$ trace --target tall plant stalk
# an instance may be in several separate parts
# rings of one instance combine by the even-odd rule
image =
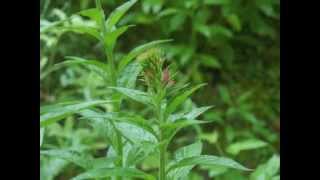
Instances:
[[[116,81],[117,83],[117,77],[116,68],[113,55],[112,49],[110,49],[104,41],[105,40],[101,39],[101,43],[103,44],[105,56],[107,59],[109,66],[109,73],[111,82],[111,86],[117,86]],[[123,146],[121,134],[113,122],[112,124],[116,133],[117,145],[116,149],[117,149],[118,162],[117,160],[116,165],[118,167],[123,167]],[[104,13],[100,0],[95,0],[96,6],[96,8],[100,11],[101,15],[101,28],[102,36],[105,37],[107,32],[106,26],[105,23],[105,17]],[[116,112],[120,112],[121,102],[114,102],[113,105],[113,111]],[[118,177],[117,175],[116,180],[122,180],[122,179],[119,175]],[[114,90],[112,90],[112,93],[114,93]]]

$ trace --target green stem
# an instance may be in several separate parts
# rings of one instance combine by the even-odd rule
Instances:
[[[166,176],[165,172],[166,168],[166,142],[164,142],[165,138],[163,134],[163,130],[161,127],[165,122],[166,120],[163,114],[161,107],[161,103],[163,98],[163,94],[164,92],[160,90],[160,91],[157,96],[158,97],[160,97],[159,101],[157,101],[157,114],[160,126],[160,137],[159,137],[161,145],[160,144],[159,151],[159,171],[159,180],[166,180]]]
[[[101,4],[100,0],[95,0],[96,6],[100,11],[102,16],[101,21],[101,27],[102,35],[101,42],[104,46],[104,51],[107,58],[108,62],[110,66],[109,73],[111,81],[111,85],[114,86],[118,85],[116,83],[117,78],[114,59],[112,49],[108,48],[105,43],[104,40],[105,37],[107,32],[105,25],[105,17]],[[120,133],[116,127],[117,126],[113,125],[116,132],[117,146],[117,153],[119,160],[116,164],[117,167],[123,167],[123,147],[122,138]],[[115,102],[113,111],[117,112],[120,110],[121,102]],[[116,180],[122,180],[122,177],[116,177]]]
[[[160,155],[159,170],[159,180],[166,180],[166,176],[165,172],[166,166],[166,145],[164,144],[163,143],[160,147]],[[164,138],[160,137],[161,142],[162,140]],[[162,136],[162,132],[161,135]]]

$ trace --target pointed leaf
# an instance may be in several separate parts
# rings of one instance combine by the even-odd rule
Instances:
[[[135,58],[135,57],[149,49],[150,49],[160,44],[172,41],[171,39],[167,40],[158,40],[150,42],[146,44],[141,45],[133,49],[128,55],[123,57],[120,61],[119,68],[120,71]]]
[[[177,122],[165,124],[161,126],[161,129],[163,129],[163,136],[168,140],[168,144],[171,140],[175,135],[178,131],[185,127],[192,125],[207,123],[210,123],[206,121],[192,120],[188,120],[182,119],[184,120],[175,121]]]
[[[79,12],[77,13],[81,15],[89,18],[97,23],[97,25],[101,25],[101,19],[102,17],[100,12],[99,9],[95,8],[90,8],[92,9],[87,9]]]
[[[241,151],[245,150],[249,150],[256,149],[267,146],[267,143],[263,141],[256,139],[248,139],[248,140],[237,142],[232,144],[227,147],[227,152],[231,154],[236,155]]]
[[[67,60],[61,63],[55,65],[54,68],[56,70],[60,68],[65,66],[76,65],[87,65],[87,66],[95,68],[96,69],[94,69],[97,74],[104,78],[106,78],[108,74],[108,68],[107,64],[105,64],[99,61],[95,60],[89,60],[78,57],[75,57],[69,56],[65,58],[69,60]]]
[[[131,7],[138,1],[136,0],[131,0],[127,2],[116,8],[109,16],[106,21],[106,27],[109,32],[118,22],[121,18],[130,8]]]
[[[126,25],[128,26],[124,26],[117,29],[113,31],[109,32],[106,33],[104,38],[104,42],[109,51],[112,51],[114,47],[114,45],[115,45],[118,38],[120,36],[125,32],[127,31],[129,27],[133,27],[135,25]]]
[[[125,122],[139,127],[147,131],[157,137],[157,135],[150,124],[142,117],[138,115],[128,113],[120,112],[121,113],[115,112],[108,112],[92,117],[93,118],[103,118],[112,120],[116,121]]]
[[[200,155],[202,150],[202,143],[199,141],[195,143],[190,145],[185,146],[179,149],[175,152],[175,162],[177,162],[183,159],[191,157]],[[175,179],[185,179],[188,175],[190,171],[194,166],[195,165],[189,165],[191,166],[186,166],[179,168],[177,168],[169,172],[168,176],[171,179],[177,180]],[[172,164],[174,163],[173,161]]]
[[[52,156],[56,158],[60,158],[71,162],[77,164],[77,165],[86,169],[88,169],[92,167],[92,158],[91,156],[87,156],[82,153],[76,151],[66,150],[47,150],[45,151],[40,151],[40,154],[43,155]]]
[[[167,172],[169,173],[171,171],[177,168],[193,165],[214,165],[226,167],[236,169],[246,171],[247,171],[251,170],[243,166],[237,162],[231,159],[224,157],[220,157],[209,155],[200,155],[198,156],[190,157],[179,161],[168,168]]]
[[[112,168],[103,168],[90,170],[77,176],[71,179],[74,180],[93,179],[101,178],[114,177],[119,177],[136,178],[140,178],[149,180],[153,180],[155,179],[154,177],[143,172],[137,169],[133,168],[123,168],[116,167]]]
[[[133,100],[134,100],[143,104],[148,105],[152,104],[152,100],[151,99],[148,95],[147,93],[137,90],[125,88],[119,87],[110,87],[110,88],[115,90],[120,93],[132,99]]]
[[[142,128],[131,123],[121,122],[115,124],[119,132],[121,132],[122,136],[126,137],[124,138],[128,140],[130,141],[128,142],[135,144],[140,143],[146,141],[156,143],[158,142],[156,136]]]
[[[63,119],[83,109],[89,108],[93,106],[99,105],[101,104],[110,103],[110,101],[104,101],[98,100],[96,101],[92,101],[75,104],[74,105],[62,106],[46,113],[41,115],[40,118],[40,126],[43,127],[47,126],[58,121]]]
[[[251,174],[250,179],[251,180],[266,180],[274,178],[276,179],[278,177],[276,176],[279,171],[280,165],[280,159],[278,155],[273,155],[266,163],[261,165]]]
[[[97,29],[96,29],[92,27],[85,26],[79,25],[73,25],[71,26],[65,27],[61,27],[61,30],[68,31],[70,31],[81,34],[86,34],[90,35],[94,37],[98,40],[100,40],[100,36],[101,37]]]
[[[167,116],[174,112],[178,107],[180,105],[185,102],[188,97],[198,89],[204,86],[206,84],[202,84],[198,85],[192,88],[191,89],[184,92],[180,95],[175,97],[169,104],[167,108],[165,113],[166,115]]]
[[[200,115],[206,111],[213,107],[214,106],[204,106],[206,107],[195,108],[190,111],[191,112],[185,113],[173,114],[169,116],[169,120],[173,122],[178,120],[181,119],[193,120],[197,118]]]

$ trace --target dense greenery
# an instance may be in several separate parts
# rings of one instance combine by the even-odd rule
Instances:
[[[142,0],[136,1],[104,0],[99,1],[81,0],[77,1],[41,0],[40,13],[40,33],[41,51],[40,71],[41,125],[40,132],[41,180],[59,179],[106,178],[110,177],[120,179],[136,178],[151,179],[159,176],[159,179],[186,179],[185,175],[190,171],[188,178],[192,180],[205,179],[232,179],[272,180],[279,179],[279,133],[280,129],[279,38],[279,0],[241,0],[237,1],[225,0]],[[161,169],[161,163],[167,165],[167,169]],[[246,168],[254,169],[248,172]]]

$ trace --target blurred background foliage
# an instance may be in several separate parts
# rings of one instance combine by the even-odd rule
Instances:
[[[186,109],[195,106],[214,105],[214,108],[202,116],[202,120],[213,121],[210,125],[185,129],[179,133],[174,143],[169,149],[174,150],[178,147],[193,142],[196,136],[201,138],[205,144],[204,151],[213,154],[229,156],[251,168],[259,168],[252,174],[238,172],[217,167],[197,167],[189,179],[258,179],[262,177],[266,180],[279,179],[277,175],[278,162],[276,158],[280,148],[280,42],[279,38],[280,18],[279,12],[280,0],[140,0],[120,23],[137,25],[119,39],[116,49],[119,57],[137,45],[153,40],[171,38],[175,41],[164,46],[164,50],[170,62],[176,65],[181,73],[177,80],[195,84],[207,82],[207,86],[201,90],[185,105]],[[41,0],[40,9],[40,41],[41,45],[40,78],[40,101],[42,105],[58,101],[92,99],[105,96],[103,80],[93,73],[87,67],[75,66],[52,71],[52,66],[57,63],[63,61],[64,57],[69,55],[95,59],[104,60],[100,45],[92,37],[65,32],[54,28],[46,30],[52,24],[64,19],[81,10],[94,7],[94,1],[88,0]],[[108,145],[103,142],[95,132],[80,121],[76,121],[76,117],[71,117],[62,123],[51,126],[46,130],[44,147],[76,147],[93,153],[98,156],[105,151]],[[45,180],[54,179],[67,179],[78,172],[77,168],[62,160],[41,157],[41,179]],[[125,0],[102,0],[106,15]],[[152,157],[141,166],[152,168],[156,165]],[[84,23],[90,23],[84,18],[76,16],[72,20]],[[137,104],[131,104],[127,102],[126,106],[143,112]]]

